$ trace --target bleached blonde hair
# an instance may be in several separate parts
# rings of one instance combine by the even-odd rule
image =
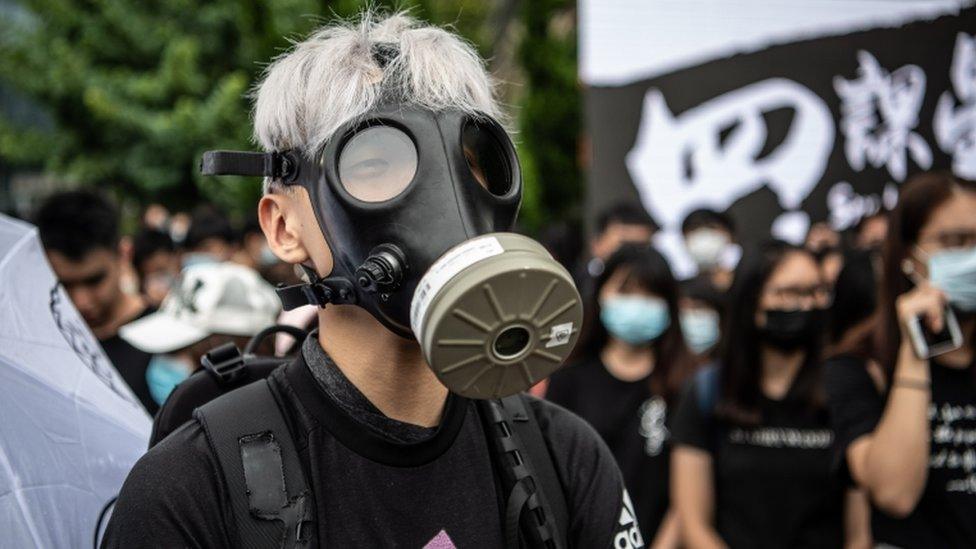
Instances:
[[[494,84],[483,61],[471,44],[448,30],[422,23],[402,12],[382,16],[367,9],[356,21],[333,23],[320,28],[270,64],[256,90],[254,112],[254,137],[266,151],[298,149],[308,156],[314,155],[339,127],[369,111],[380,102],[394,102],[438,111],[451,109],[501,118],[500,109],[494,95]]]

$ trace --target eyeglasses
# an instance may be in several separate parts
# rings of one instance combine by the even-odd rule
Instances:
[[[787,308],[798,308],[808,303],[813,305],[822,306],[826,304],[829,300],[830,294],[830,288],[824,284],[809,286],[783,286],[770,288],[766,290],[766,294],[774,298],[780,304]]]

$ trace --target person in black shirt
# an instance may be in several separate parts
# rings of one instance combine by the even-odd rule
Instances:
[[[621,469],[628,491],[632,498],[645,539],[654,547],[678,547],[678,525],[669,503],[669,468],[670,440],[668,413],[681,384],[693,366],[693,360],[685,346],[678,317],[677,284],[664,257],[649,246],[626,245],[609,258],[587,308],[590,319],[583,341],[577,349],[578,360],[551,378],[546,395],[548,399],[578,414],[593,426],[609,446]]]
[[[577,285],[584,299],[589,300],[593,293],[596,280],[604,270],[606,260],[618,249],[625,244],[649,245],[658,227],[654,221],[641,205],[632,201],[621,201],[612,204],[600,211],[595,223],[595,232],[589,239],[587,252],[580,257],[573,273]]]
[[[218,208],[212,205],[200,205],[193,212],[183,245],[182,262],[182,268],[203,263],[217,263],[230,260],[236,247],[233,228],[227,216]]]
[[[438,422],[399,421],[395,415],[382,411],[389,403],[365,394],[323,348],[316,337],[307,338],[298,360],[272,374],[271,382],[305,443],[300,459],[309,476],[319,515],[318,547],[503,547],[497,491],[489,449],[472,401],[452,394],[442,398]],[[170,435],[139,461],[126,480],[102,547],[235,547],[228,494],[199,422],[191,421]],[[632,504],[622,499],[623,487],[611,455],[592,429],[575,416],[544,401],[533,399],[531,404],[556,461],[556,471],[565,484],[571,516],[570,541],[573,547],[640,547],[627,541],[640,538],[626,532],[636,525],[631,518]]]
[[[145,228],[133,237],[132,254],[132,263],[139,279],[139,291],[147,303],[154,308],[158,308],[174,286],[180,274],[180,260],[178,252],[169,234],[160,230]]]
[[[832,287],[843,265],[844,259],[841,236],[826,220],[812,224],[809,228],[803,245],[815,255],[821,268],[825,283]]]
[[[681,282],[679,306],[681,327],[687,347],[702,362],[712,360],[717,352],[721,337],[722,319],[725,313],[725,292],[721,292],[701,276]]]
[[[449,391],[427,363],[416,338],[397,335],[368,310],[356,305],[331,303],[318,311],[320,331],[305,341],[299,358],[271,374],[268,384],[287,425],[309,488],[314,518],[285,533],[304,547],[501,547],[512,528],[500,521],[517,490],[505,494],[494,462],[500,457],[487,446],[498,437],[488,432],[473,401]],[[293,149],[311,154],[339,128],[358,119],[381,101],[394,101],[394,107],[424,108],[430,120],[443,111],[498,113],[483,63],[471,47],[446,30],[420,24],[406,15],[376,16],[367,13],[361,21],[326,26],[271,64],[256,94],[255,131],[266,151]],[[227,484],[200,419],[194,419],[153,447],[135,466],[123,486],[105,536],[103,547],[231,547],[241,545],[238,516],[231,509],[243,486]],[[566,498],[569,547],[643,547],[632,505],[610,450],[584,421],[552,403],[526,397]],[[257,211],[271,250],[285,263],[304,266],[320,281],[334,272],[345,249],[341,238],[324,233],[306,187],[269,180]],[[349,166],[365,193],[383,191],[374,184],[391,171],[414,188],[447,184],[408,173],[366,140]],[[461,189],[488,201],[490,192],[478,164],[469,160],[470,172]],[[399,142],[424,154],[444,154],[444,139],[427,133],[425,142]],[[381,215],[368,220],[376,230],[388,230]],[[448,158],[464,163],[466,150]],[[364,228],[348,224],[339,235]],[[445,195],[452,205],[462,196]],[[522,517],[539,517],[534,510]]]
[[[694,547],[840,547],[844,540],[843,521],[844,499],[843,484],[831,468],[832,433],[822,401],[819,355],[822,309],[829,300],[816,262],[810,251],[773,241],[746,253],[735,272],[724,344],[717,364],[700,370],[682,393],[673,422],[672,484],[674,500],[686,545]]]
[[[884,248],[876,350],[879,375],[874,375],[873,356],[846,354],[827,363],[826,386],[837,436],[836,447],[852,479],[869,493],[872,504],[872,529],[876,542],[899,547],[976,547],[976,409],[976,290],[976,184],[942,173],[928,173],[914,177],[902,188],[898,205],[890,217],[890,228]],[[919,357],[908,336],[910,323],[917,322],[933,333],[941,332],[946,325],[949,309],[959,321],[961,346],[927,360]]]
[[[151,312],[141,297],[123,292],[120,283],[122,260],[119,250],[118,213],[114,205],[101,195],[91,191],[80,190],[60,193],[50,196],[35,214],[35,221],[49,261],[56,275],[81,315],[99,341],[109,359],[149,413],[154,414],[159,407],[151,397],[146,378],[146,371],[152,355],[135,348],[117,335],[121,326]]]
[[[736,248],[736,234],[734,221],[727,214],[706,208],[701,208],[692,211],[682,220],[681,229],[684,245],[697,270],[695,280],[711,287],[717,292],[726,292],[732,284],[734,262],[729,260],[735,255],[730,253]]]

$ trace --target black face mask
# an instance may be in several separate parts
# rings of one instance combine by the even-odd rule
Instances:
[[[822,309],[798,310],[782,310],[774,309],[766,311],[766,324],[758,330],[764,342],[782,351],[794,351],[814,343],[821,334],[823,319],[823,313]]]
[[[331,249],[335,267],[326,279],[306,268],[308,283],[278,289],[285,310],[307,304],[353,304],[364,308],[395,334],[417,338],[429,363],[444,384],[467,397],[501,396],[527,388],[558,367],[575,342],[582,316],[581,302],[569,276],[536,241],[507,232],[514,224],[523,191],[519,167],[513,145],[497,121],[453,111],[437,112],[398,105],[379,107],[340,128],[311,161],[294,151],[268,153],[208,152],[201,167],[206,174],[261,175],[306,188],[321,229]]]

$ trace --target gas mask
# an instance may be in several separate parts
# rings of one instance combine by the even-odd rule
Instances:
[[[521,200],[522,184],[515,148],[497,121],[453,111],[434,111],[388,104],[345,124],[311,159],[295,151],[260,153],[214,151],[205,153],[202,163],[203,174],[264,176],[305,188],[334,259],[334,269],[325,279],[306,266],[307,283],[277,289],[286,311],[303,305],[350,304],[363,307],[395,334],[416,338],[429,365],[443,384],[456,393],[473,398],[497,398],[525,390],[559,368],[577,341],[582,317],[581,300],[568,272],[535,240],[505,231],[512,229]]]

